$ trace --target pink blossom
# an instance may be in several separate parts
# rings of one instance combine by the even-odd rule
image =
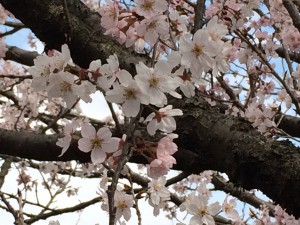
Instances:
[[[128,117],[136,117],[140,109],[140,104],[149,104],[149,96],[143,93],[137,85],[135,80],[132,79],[131,75],[127,72],[128,73],[119,74],[118,78],[121,82],[121,86],[117,83],[114,84],[113,89],[106,92],[106,97],[105,97],[109,102],[118,103],[122,103],[122,110],[125,116]]]
[[[158,177],[166,175],[169,171],[173,164],[174,163],[176,163],[176,159],[171,156],[170,157],[172,160],[173,158],[173,161],[169,161],[165,159],[154,159],[147,167],[147,175],[152,178],[158,178]]]
[[[74,83],[75,79],[74,75],[68,72],[62,72],[62,71],[56,74],[51,74],[49,78],[48,92],[48,96],[50,99],[54,97],[62,97],[66,103],[68,108],[71,108],[75,102],[76,102],[78,97],[75,93],[75,88],[76,90],[77,85]]]
[[[101,128],[96,132],[95,128],[89,124],[85,124],[83,125],[82,126],[81,133],[83,138],[81,138],[78,142],[78,147],[81,151],[85,152],[89,152],[92,151],[91,154],[91,159],[93,163],[103,163],[106,158],[106,153],[111,153],[116,152],[119,146],[119,138],[111,138],[112,134],[108,128],[104,127]]]
[[[182,55],[181,62],[182,65],[188,67],[194,76],[199,76],[203,72],[207,71],[213,67],[214,63],[213,57],[219,54],[216,44],[216,42],[210,41],[210,33],[206,30],[198,30],[194,35],[192,41],[189,36],[184,36],[180,39],[180,43],[179,48]]]
[[[100,74],[97,79],[97,84],[105,91],[109,90],[113,83],[114,83],[116,79],[116,75],[121,71],[119,67],[119,62],[116,54],[112,55],[110,55],[108,59],[107,57],[107,64],[102,65],[99,72]]]
[[[150,135],[154,135],[157,129],[167,133],[171,133],[172,131],[176,130],[176,122],[173,116],[178,116],[183,115],[182,111],[179,109],[172,109],[172,105],[169,105],[164,108],[159,109],[159,111],[155,113],[151,113],[145,120],[145,122],[149,122],[147,126],[147,130]]]
[[[8,11],[3,8],[2,4],[0,4],[0,24],[4,24],[8,15],[10,14]]]
[[[135,21],[134,25],[129,27],[126,33],[127,38],[126,41],[125,45],[127,48],[133,45],[136,52],[140,53],[144,53],[145,42],[144,38],[138,35],[135,27],[140,23],[136,22]]]
[[[174,90],[178,87],[178,84],[174,78],[170,76],[171,74],[171,68],[166,61],[160,61],[156,63],[154,68],[148,68],[145,64],[141,62],[136,65],[137,74],[135,77],[135,79],[142,92],[148,95],[150,99],[150,104],[152,104],[160,107],[167,104],[167,99],[164,93],[168,93],[178,98],[182,97]]]
[[[55,145],[57,145],[63,148],[61,154],[58,156],[60,157],[66,152],[70,145],[72,138],[75,133],[76,129],[79,127],[79,123],[77,121],[73,121],[71,122],[66,124],[64,128],[64,135],[66,135],[62,138],[59,138]]]
[[[167,10],[168,4],[165,0],[135,0],[135,1],[137,4],[135,11],[138,15],[143,16],[146,18],[150,18],[162,13]]]
[[[299,225],[300,220],[296,220],[294,216],[292,215],[287,214],[278,204],[275,208],[275,217],[277,221],[281,224],[286,225]]]
[[[127,222],[131,217],[131,209],[133,205],[133,199],[132,195],[126,194],[122,191],[117,191],[115,192],[114,201],[114,205],[116,208],[116,219],[119,220],[122,216]]]
[[[183,33],[187,32],[187,28],[188,18],[186,15],[180,15],[180,13],[176,10],[170,10],[169,19],[170,17],[170,19],[173,23],[175,27],[179,32],[183,32]]]
[[[178,138],[178,135],[176,134],[171,134],[173,133],[169,134],[165,137],[161,139],[158,143],[157,152],[157,158],[161,158],[159,159],[165,158],[166,155],[171,155],[175,153],[178,149],[177,145],[173,142],[173,139]]]
[[[168,134],[167,136],[161,139],[158,143],[158,145],[156,151],[156,156],[157,158],[153,160],[147,168],[147,175],[153,178],[157,178],[161,176],[166,175],[170,169],[171,168],[173,167],[173,164],[176,164],[176,159],[172,156],[171,155],[175,153],[178,149],[177,145],[173,142],[173,139],[178,137],[178,135],[174,134]]]
[[[148,190],[150,194],[150,200],[153,204],[158,205],[159,205],[162,200],[164,201],[170,199],[170,194],[169,190],[165,187],[167,181],[166,178],[167,177],[158,177],[157,179],[153,179],[152,181],[148,183],[149,190]]]
[[[49,81],[49,78],[50,74],[57,73],[63,71],[67,64],[72,62],[69,49],[67,45],[63,44],[61,50],[62,48],[61,52],[55,51],[53,53],[51,57],[44,55],[38,56],[34,61],[34,66],[30,67],[28,70],[33,77],[32,86],[36,91],[41,91],[46,89],[48,85]]]
[[[211,40],[216,41],[214,42],[222,44],[221,38],[223,38],[228,32],[228,28],[224,24],[219,21],[217,16],[214,16],[214,17],[210,19],[205,30],[208,31],[209,35]]]
[[[167,39],[169,36],[169,25],[166,21],[167,17],[164,15],[158,15],[160,16],[155,16],[148,19],[146,19],[142,20],[140,24],[137,26],[136,30],[138,35],[145,38],[144,39],[145,41],[152,46],[156,43],[159,37],[162,39]]]
[[[235,220],[236,221],[240,221],[241,219],[236,209],[235,210],[236,206],[236,200],[234,199],[230,199],[228,202],[228,195],[227,195],[222,205],[222,209],[228,217],[229,217]]]
[[[123,33],[124,28],[129,24],[124,20],[119,20],[121,21],[118,21],[115,27],[108,28],[104,34],[106,35],[110,35],[116,39],[120,44],[124,44],[127,38],[124,32]]]
[[[120,6],[118,2],[117,1],[105,0],[105,3],[107,3],[103,5],[99,8],[99,12],[101,16],[101,26],[107,29],[109,29],[115,27],[118,21]]]
[[[214,222],[213,216],[214,216],[220,211],[221,207],[217,202],[213,203],[209,205],[208,202],[208,197],[198,194],[198,196],[195,192],[191,192],[193,193],[189,194],[186,200],[180,207],[181,210],[186,210],[189,214],[193,215],[192,216],[190,220],[189,225],[202,225],[203,223],[207,225],[215,225],[215,220]]]

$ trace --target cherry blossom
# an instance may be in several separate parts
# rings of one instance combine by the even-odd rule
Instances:
[[[50,74],[59,72],[64,70],[68,63],[72,63],[71,61],[70,52],[68,47],[65,43],[65,45],[62,45],[62,52],[54,51],[51,55],[51,57],[50,57],[46,55],[41,55],[37,57],[34,61],[34,66],[33,66],[27,69],[33,76],[32,87],[37,91],[41,91],[46,89],[49,83],[49,80]]]
[[[140,109],[140,104],[149,104],[149,96],[143,93],[137,85],[135,79],[134,81],[129,73],[125,73],[121,75],[120,74],[119,79],[122,83],[121,84],[115,83],[112,90],[107,91],[105,97],[108,101],[116,103],[123,103],[122,106],[122,110],[125,116],[130,117],[136,117]]]
[[[4,24],[8,15],[9,14],[10,14],[8,11],[3,8],[2,4],[0,4],[0,24]]]
[[[58,156],[61,156],[66,152],[70,145],[72,139],[75,134],[76,131],[79,126],[80,126],[78,122],[77,121],[74,121],[67,123],[64,128],[64,135],[66,135],[62,138],[59,138],[55,145],[57,145],[63,148],[61,154]]]
[[[178,86],[178,84],[174,78],[170,76],[172,68],[164,61],[160,61],[156,63],[154,68],[148,68],[145,64],[141,62],[136,65],[137,73],[135,79],[142,92],[148,95],[150,99],[150,104],[152,104],[160,107],[167,104],[167,99],[165,93],[169,93],[175,97],[180,98],[179,94],[174,91]]]
[[[210,39],[216,42],[214,43],[216,44],[218,43],[222,45],[223,43],[221,40],[221,38],[225,36],[228,32],[228,28],[224,24],[220,23],[217,16],[215,16],[211,18],[207,24],[207,25],[205,29],[209,34]]]
[[[126,194],[122,191],[116,191],[115,194],[114,201],[114,205],[116,208],[116,219],[119,220],[122,216],[128,222],[131,217],[131,208],[133,205],[133,199],[132,195]]]
[[[121,20],[115,25],[117,26],[107,29],[107,31],[103,34],[108,35],[110,35],[115,38],[116,38],[118,42],[122,44],[125,43],[127,37],[126,36],[124,32],[123,32],[125,27],[128,25],[126,21],[125,20]]]
[[[166,183],[167,182],[166,177],[159,177],[158,179],[154,179],[148,184],[150,196],[149,199],[154,205],[159,205],[162,200],[164,201],[170,199],[170,194],[169,190],[165,187]]]
[[[141,16],[143,16],[146,18],[150,18],[159,14],[161,14],[165,11],[166,11],[168,6],[166,1],[164,0],[136,0],[134,1],[138,4],[137,5],[135,8],[135,12]]]
[[[300,220],[296,220],[294,216],[287,214],[278,204],[275,208],[275,217],[278,222],[278,223],[282,224],[291,225],[295,225],[299,224]]]
[[[215,220],[214,222],[213,216],[220,212],[221,206],[216,202],[209,205],[208,204],[208,197],[197,194],[194,192],[190,194],[189,194],[187,198],[184,203],[180,206],[181,210],[185,209],[188,213],[192,215],[192,216],[189,222],[189,225],[201,225],[204,223],[207,225],[215,225]]]
[[[170,19],[173,23],[175,27],[179,32],[183,32],[183,33],[187,32],[187,28],[188,18],[186,15],[180,15],[178,11],[174,10],[171,10],[169,14],[169,17]]]
[[[210,39],[210,35],[208,31],[200,29],[194,35],[192,41],[189,36],[184,36],[180,39],[180,43],[179,48],[182,55],[181,64],[185,66],[190,69],[192,73],[196,76],[202,75],[202,72],[207,72],[212,66],[213,68],[214,62],[213,57],[218,56],[218,51],[217,47],[214,42],[208,40]]]
[[[106,153],[111,153],[116,152],[119,146],[119,139],[117,138],[111,138],[112,134],[108,128],[104,127],[100,128],[97,132],[93,126],[89,124],[83,124],[82,126],[81,133],[83,138],[79,139],[78,143],[78,147],[81,151],[86,152],[90,152],[91,150],[91,159],[93,163],[103,163],[106,158]]]
[[[173,141],[173,139],[177,138],[179,136],[175,134],[168,134],[168,135],[160,140],[156,149],[156,156],[157,158],[152,161],[147,167],[147,174],[152,178],[156,179],[159,177],[166,175],[173,166],[173,164],[176,164],[176,159],[171,155],[173,154],[178,150],[177,146]]]
[[[109,29],[116,26],[116,25],[118,21],[119,11],[121,7],[117,1],[105,0],[105,3],[107,4],[103,4],[99,9],[99,12],[102,17],[101,18],[101,26],[107,29]]]
[[[169,26],[167,22],[166,21],[166,16],[164,15],[159,15],[146,19],[142,20],[140,24],[136,27],[136,30],[138,35],[143,37],[146,42],[152,46],[156,43],[159,37],[163,39],[167,39],[169,36]]]
[[[63,70],[67,65],[68,64],[73,64],[72,61],[70,54],[70,51],[67,44],[63,44],[61,48],[61,52],[57,51],[54,50],[50,58],[51,58],[50,69],[51,72],[55,72]]]
[[[51,74],[49,78],[49,84],[47,89],[48,95],[50,99],[54,97],[62,97],[66,103],[68,108],[71,108],[73,105],[77,100],[77,95],[75,94],[75,90],[77,86],[74,82],[76,80],[75,79],[74,75],[68,72],[60,72],[56,74]]]
[[[157,129],[167,133],[171,133],[172,131],[176,130],[176,122],[173,116],[178,116],[183,115],[182,111],[179,109],[172,109],[173,105],[169,105],[164,108],[159,109],[159,111],[155,113],[151,113],[145,120],[145,122],[149,122],[147,126],[147,130],[150,135],[154,135]]]
[[[153,207],[153,215],[155,216],[159,215],[160,211],[160,209],[162,209],[166,206],[166,202],[170,200],[170,193],[166,187],[165,186],[166,182],[166,178],[164,177],[159,177],[156,179],[154,179],[148,184],[150,197],[149,198],[149,205]]]
[[[104,91],[108,91],[111,86],[112,86],[116,79],[116,75],[120,72],[118,59],[116,55],[111,55],[107,60],[107,64],[102,65],[99,72],[100,74],[97,79],[97,83]]]
[[[245,116],[251,122],[253,122],[252,126],[257,127],[258,130],[264,133],[265,132],[269,129],[273,127],[276,127],[276,125],[272,119],[275,113],[275,111],[270,108],[265,107],[264,104],[261,108],[263,109],[256,108],[258,107],[255,106],[260,105],[256,102],[254,102],[246,109]]]
[[[240,217],[236,209],[235,210],[236,206],[236,200],[234,199],[230,199],[228,202],[228,195],[227,195],[222,205],[222,209],[226,214],[229,217],[235,220],[236,221],[241,221]]]
[[[280,135],[276,131],[275,117],[298,110],[297,102],[300,97],[300,67],[295,59],[300,49],[300,34],[284,6],[282,0],[268,1],[268,7],[260,0],[243,1],[229,0],[211,1],[206,7],[202,27],[196,29],[194,1],[136,0],[129,4],[119,1],[104,0],[101,4],[91,0],[85,0],[85,4],[101,15],[100,33],[111,36],[126,47],[131,47],[142,57],[149,59],[132,66],[130,72],[123,70],[113,46],[108,45],[115,54],[108,57],[106,61],[98,59],[91,62],[88,69],[73,65],[69,47],[65,43],[59,51],[53,49],[36,58],[33,66],[20,71],[6,70],[7,64],[1,64],[1,74],[0,87],[3,93],[0,108],[2,123],[1,128],[16,130],[29,129],[35,131],[43,130],[46,123],[50,124],[47,133],[58,132],[63,127],[62,135],[55,144],[62,148],[60,157],[66,152],[72,141],[78,141],[78,148],[85,153],[91,152],[91,160],[94,164],[89,163],[79,166],[75,174],[81,176],[103,173],[100,185],[100,193],[103,200],[102,209],[108,210],[108,199],[112,197],[116,218],[120,224],[125,224],[124,220],[129,221],[136,196],[143,197],[147,191],[148,203],[152,206],[155,217],[170,199],[170,193],[166,186],[166,176],[176,162],[174,154],[179,149],[173,140],[179,136],[170,132],[176,131],[176,123],[174,116],[184,115],[180,109],[173,109],[169,97],[181,98],[183,93],[183,102],[189,102],[191,97],[197,96],[191,101],[202,99],[212,106],[222,105],[228,114],[248,120],[260,133]],[[212,171],[199,175],[192,175],[174,185],[174,190],[187,196],[179,208],[189,214],[189,225],[215,225],[213,217],[222,211],[222,215],[231,218],[234,224],[245,224],[236,209],[236,200],[226,196],[221,208],[219,203],[208,204],[212,192],[207,187],[211,180]],[[86,102],[92,102],[91,94],[99,90],[108,102],[117,104],[120,108],[125,130],[144,113],[143,109],[151,109],[153,113],[135,123],[127,130],[135,129],[127,140],[113,137],[108,127],[102,127],[98,131],[86,121],[58,119],[57,123],[51,128],[51,119],[61,115],[60,111],[66,105],[72,111],[68,117],[82,116],[78,104],[74,106],[80,99]],[[133,189],[123,182],[111,181],[105,168],[117,173],[124,158],[123,149],[127,142],[132,146],[128,155],[141,153],[148,161],[147,174],[152,180],[144,187],[142,195],[129,194]],[[263,207],[257,210],[257,215],[251,212],[251,218],[256,225],[264,224],[269,225],[279,224],[298,225],[299,221],[285,212],[280,206],[275,206],[274,219],[269,216],[269,209]],[[70,169],[71,165],[60,163],[43,163],[39,164],[40,170],[48,176],[43,185],[50,190],[48,183],[60,188],[66,189],[68,195],[76,194],[76,188],[68,187],[66,178],[57,176],[60,169]],[[27,173],[25,164],[20,163],[18,183],[30,187],[29,183],[34,181]],[[34,79],[22,78],[17,82],[4,74],[30,74]],[[8,49],[4,38],[0,38],[0,57],[4,57]],[[0,24],[5,22],[8,13],[0,4]],[[116,184],[117,188],[114,195],[109,196],[108,188]],[[121,173],[125,178],[129,177],[128,168],[125,164]],[[283,73],[276,59],[279,55],[282,59]],[[143,140],[145,129],[152,137],[147,136],[151,141]],[[216,80],[222,77],[229,89]],[[116,126],[119,135],[123,128],[122,120],[120,128]],[[29,42],[34,48],[34,41],[30,35]],[[81,128],[81,139],[75,132]],[[49,225],[59,224],[59,221],[50,221]],[[159,135],[166,135],[157,142]],[[39,119],[45,115],[46,121]],[[90,36],[97,36],[97,31]],[[135,67],[136,73],[131,74]],[[230,86],[234,83],[237,87]]]

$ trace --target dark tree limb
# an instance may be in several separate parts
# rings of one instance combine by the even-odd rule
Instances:
[[[298,8],[295,6],[291,0],[282,0],[282,2],[284,6],[288,12],[292,19],[293,23],[293,24],[298,30],[300,33],[300,17]]]
[[[73,61],[78,65],[84,68],[88,68],[89,64],[92,60],[100,59],[103,63],[111,54],[117,54],[122,67],[130,72],[135,72],[135,64],[141,61],[147,64],[148,59],[137,54],[132,50],[124,47],[110,37],[104,34],[104,29],[100,26],[101,18],[98,13],[92,11],[79,0],[47,0],[43,1],[35,0],[1,0],[0,3],[8,10],[12,13],[28,27],[32,30],[35,35],[42,41],[46,43],[46,49],[54,49],[61,50],[61,45],[67,43],[70,49]],[[64,2],[68,3],[65,6]],[[65,14],[67,10],[68,15]],[[68,7],[66,11],[65,7]]]
[[[33,60],[39,55],[38,52],[34,51],[27,51],[14,46],[7,46],[8,50],[4,59],[14,61],[21,64],[29,66],[33,66],[34,64]]]
[[[184,105],[184,115],[177,122],[178,128],[176,131],[179,135],[177,142],[179,150],[175,155],[177,163],[174,168],[189,173],[198,173],[209,169],[227,173],[231,181],[241,186],[246,189],[258,189],[262,191],[277,203],[288,209],[288,211],[296,216],[300,216],[300,205],[298,192],[300,187],[300,150],[287,141],[283,142],[275,141],[262,135],[257,131],[247,122],[228,116],[220,114],[218,111],[210,109],[202,102],[196,104]],[[57,135],[46,135],[23,132],[0,130],[0,154],[10,155],[39,160],[56,161],[77,160],[81,162],[86,162],[90,161],[90,155],[78,150],[76,142],[72,143],[70,149],[60,158],[57,156],[61,153],[61,149],[55,144],[58,137]],[[141,158],[136,157],[132,160],[137,163],[146,163]]]

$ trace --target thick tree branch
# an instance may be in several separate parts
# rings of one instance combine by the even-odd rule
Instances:
[[[274,213],[275,207],[272,203],[264,201],[255,196],[256,195],[248,191],[235,186],[232,182],[227,182],[222,176],[215,174],[214,174],[212,179],[212,183],[217,191],[218,190],[224,191],[244,202],[245,202],[257,208],[259,208],[264,205],[268,207],[270,215],[274,216]]]
[[[292,2],[291,0],[282,0],[282,2],[284,6],[287,10],[291,17],[294,25],[298,30],[299,32],[300,30],[300,17],[299,12],[297,8]]]
[[[98,13],[93,12],[79,0],[47,0],[43,1],[35,0],[1,0],[0,2],[5,8],[11,12],[28,27],[31,29],[40,40],[46,43],[47,49],[55,49],[60,50],[62,44],[67,43],[69,46],[74,62],[82,67],[87,68],[92,60],[99,59],[104,62],[111,54],[117,54],[121,65],[125,69],[131,72],[135,72],[135,64],[141,61],[147,63],[147,58],[140,56],[133,51],[120,45],[110,37],[104,34],[104,29],[100,26],[101,18]],[[68,15],[65,14],[65,6],[64,2],[66,2],[67,9]]]
[[[300,205],[298,197],[298,191],[300,187],[300,150],[288,142],[279,142],[265,137],[259,133],[249,124],[242,120],[240,120],[221,114],[217,111],[208,108],[205,103],[198,102],[187,105],[182,105],[185,111],[183,116],[177,121],[179,127],[176,131],[179,135],[177,142],[179,150],[175,155],[177,162],[174,168],[189,173],[198,173],[204,170],[210,169],[227,173],[231,180],[246,189],[252,189],[256,188],[261,190],[277,203],[279,203],[297,216],[300,215]],[[82,162],[90,161],[90,156],[78,150],[76,143],[72,143],[70,149],[60,159],[58,156],[62,150],[56,145],[57,135],[45,135],[22,132],[21,136],[19,132],[0,130],[0,153],[39,160],[47,160],[51,161],[60,160],[69,160],[73,159]],[[139,163],[145,163],[140,157],[134,157],[133,161]],[[289,190],[288,195],[285,190]]]
[[[33,60],[39,55],[37,52],[33,51],[32,52],[24,50],[14,46],[6,46],[8,47],[8,51],[6,53],[5,60],[10,60],[29,66],[33,66]]]

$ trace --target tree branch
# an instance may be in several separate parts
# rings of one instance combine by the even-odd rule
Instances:
[[[66,17],[64,8],[65,6],[64,1],[58,0],[47,0],[43,1],[35,0],[30,1],[26,0],[1,0],[0,2],[5,8],[11,12],[28,27],[29,27],[40,40],[46,43],[47,49],[55,49],[60,50],[62,44],[67,43],[69,47],[73,61],[80,66],[84,68],[88,68],[89,64],[92,60],[100,59],[103,63],[110,55],[117,54],[119,58],[120,65],[130,72],[135,72],[135,64],[141,61],[147,64],[148,59],[137,54],[131,49],[126,48],[110,37],[104,34],[104,29],[100,26],[101,18],[98,13],[92,11],[79,0],[66,0],[68,8],[69,15]]]
[[[289,0],[282,0],[282,2],[284,6],[288,12],[292,19],[294,25],[298,30],[300,33],[300,17],[299,12],[296,6]]]
[[[101,197],[97,197],[93,199],[79,204],[72,207],[65,208],[61,209],[52,210],[51,212],[42,214],[38,216],[33,216],[33,218],[24,220],[25,223],[30,224],[42,219],[46,219],[53,216],[60,215],[66,213],[73,212],[84,209],[85,208],[96,203],[101,202],[99,201],[103,198]]]
[[[33,60],[39,55],[38,52],[32,51],[34,52],[27,51],[14,46],[7,46],[8,50],[4,59],[6,60],[10,60],[23,64],[23,65],[32,66],[34,65]]]
[[[276,202],[287,208],[291,214],[298,216],[300,212],[300,204],[298,200],[298,192],[300,185],[300,154],[299,149],[295,147],[288,141],[282,142],[275,141],[262,135],[251,126],[250,124],[232,117],[220,114],[217,110],[209,109],[205,103],[198,102],[193,104],[183,105],[184,115],[177,122],[178,128],[176,131],[179,135],[177,142],[179,150],[175,155],[177,162],[174,168],[189,173],[197,173],[209,169],[227,173],[231,181],[236,183],[246,189],[259,189]],[[45,135],[26,132],[21,132],[0,130],[0,154],[11,155],[39,160],[57,161],[77,160],[81,162],[86,162],[90,161],[90,155],[78,150],[77,143],[73,142],[67,152],[60,159],[61,148],[55,145],[58,135]],[[145,163],[142,157],[133,157],[132,161],[138,163]],[[289,194],[286,194],[286,190],[289,190]]]

